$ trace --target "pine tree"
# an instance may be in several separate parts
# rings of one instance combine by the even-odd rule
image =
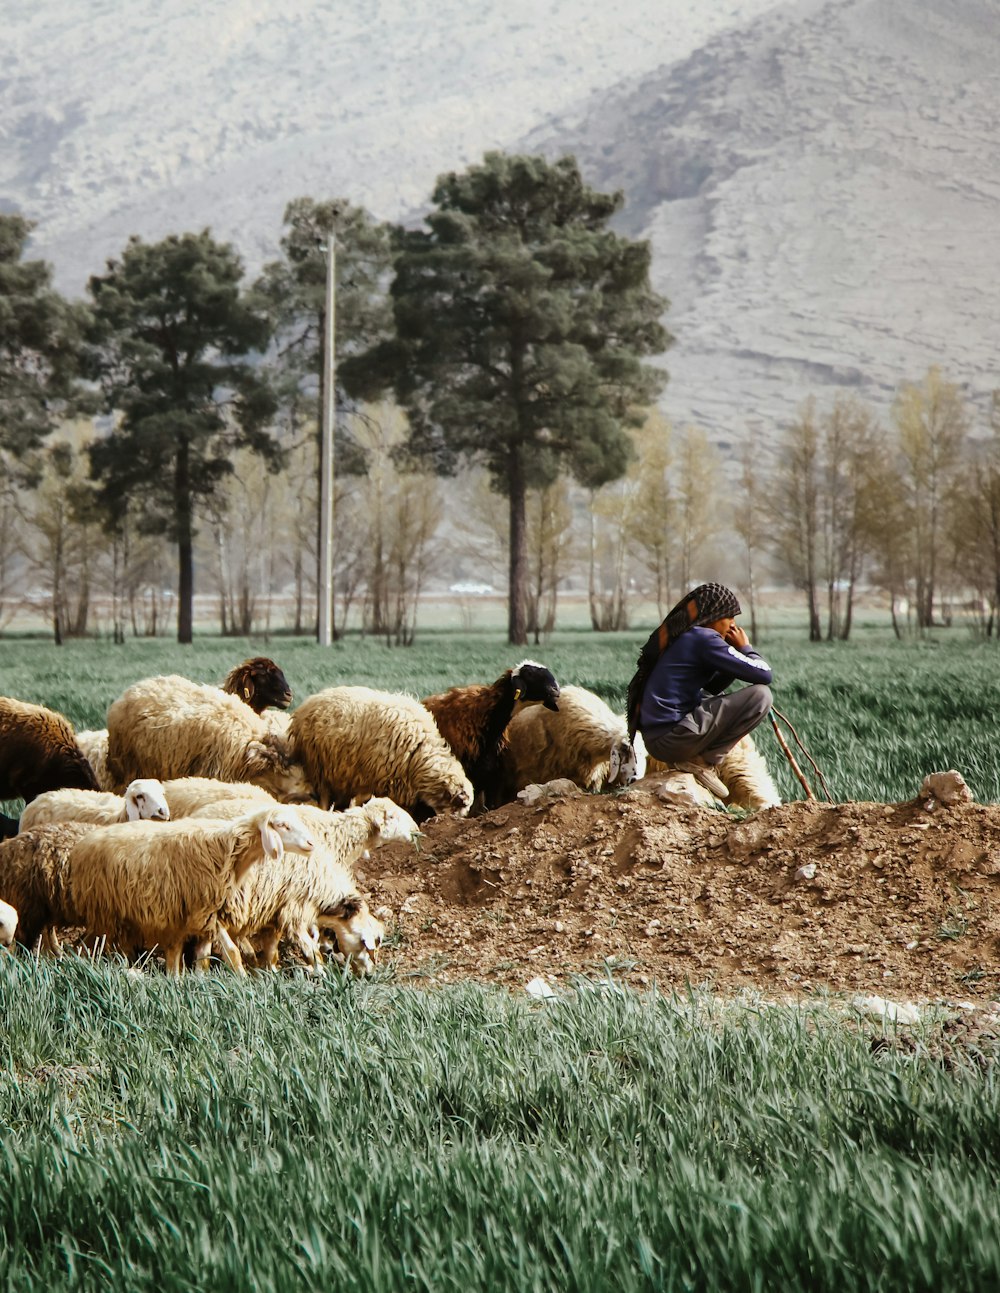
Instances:
[[[623,474],[632,451],[626,428],[637,423],[665,381],[665,373],[642,363],[643,357],[664,352],[672,339],[659,321],[668,303],[649,287],[649,244],[624,239],[607,226],[624,201],[621,193],[603,194],[586,187],[572,156],[552,163],[540,158],[489,153],[482,164],[440,178],[425,230],[401,232],[392,292],[398,341],[371,356],[371,365],[393,375],[397,396],[411,418],[411,450],[449,473],[464,459],[484,463],[494,487],[508,498],[510,525],[508,638],[512,644],[526,642],[526,500],[528,489],[542,489],[567,472],[592,489]]]
[[[91,473],[99,483],[98,495],[110,518],[120,518],[129,502],[141,501],[143,530],[168,533],[178,548],[178,642],[191,643],[193,623],[193,545],[198,501],[210,498],[232,469],[231,451],[242,446],[262,455],[274,471],[280,467],[283,455],[266,427],[275,407],[270,388],[246,357],[266,347],[270,327],[262,314],[251,308],[241,294],[242,263],[230,245],[215,242],[207,230],[199,234],[174,235],[154,245],[132,237],[119,260],[109,260],[106,274],[90,278],[94,318],[92,374],[100,380],[107,410],[117,415],[113,430],[91,449]]]

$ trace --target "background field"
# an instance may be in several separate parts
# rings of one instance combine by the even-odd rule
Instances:
[[[994,716],[1000,712],[1000,646],[958,628],[920,640],[897,641],[881,621],[861,622],[849,643],[807,643],[799,624],[777,618],[756,644],[775,669],[775,705],[792,720],[838,799],[893,800],[913,797],[925,772],[955,767],[962,771],[980,802],[1000,801],[1000,770]],[[199,681],[218,683],[232,665],[252,654],[270,654],[283,667],[297,701],[325,686],[357,683],[424,696],[459,683],[490,680],[528,654],[550,666],[560,680],[590,687],[620,711],[644,632],[598,634],[583,629],[555,632],[541,645],[518,649],[507,646],[500,631],[422,631],[411,648],[388,648],[378,640],[351,635],[325,649],[306,638],[226,639],[205,636],[186,648],[162,639],[139,639],[120,647],[93,641],[75,641],[61,647],[29,639],[0,640],[0,686],[5,694],[49,705],[66,714],[78,728],[104,727],[107,705],[130,683],[152,674],[178,672]],[[785,796],[797,797],[802,793],[767,727],[757,736]]]
[[[493,1289],[989,1289],[1000,1282],[1000,1121],[996,1015],[972,1030],[945,1016],[883,1031],[821,996],[782,1006],[626,991],[612,982],[581,982],[576,993],[547,1004],[472,984],[433,992],[400,985],[386,971],[370,982],[292,973],[239,980],[218,972],[175,982],[110,961],[37,962],[22,952],[0,960],[0,1287],[14,1289]],[[874,626],[845,646],[807,646],[797,630],[775,627],[758,645],[775,667],[777,705],[791,717],[840,798],[910,799],[925,771],[958,766],[981,801],[1000,798],[994,731],[997,648],[958,633],[900,645]],[[494,633],[424,633],[408,651],[353,637],[324,652],[307,640],[201,640],[185,649],[160,641],[127,644],[0,642],[4,693],[56,706],[81,726],[102,726],[107,703],[135,678],[169,670],[215,682],[242,657],[264,651],[283,665],[298,699],[332,682],[362,682],[424,694],[459,681],[490,679],[519,657]],[[620,707],[641,636],[562,632],[532,651],[566,681],[582,682]],[[786,794],[798,794],[767,733],[760,740]]]

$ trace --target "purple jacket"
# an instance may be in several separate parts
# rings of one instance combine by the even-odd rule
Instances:
[[[674,724],[700,706],[708,695],[720,694],[735,680],[766,684],[772,681],[772,671],[766,661],[751,647],[741,650],[727,643],[715,630],[696,626],[687,630],[674,640],[661,655],[647,681],[641,706],[640,727],[643,732],[654,731]]]

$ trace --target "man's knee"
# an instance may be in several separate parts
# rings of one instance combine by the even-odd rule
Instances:
[[[758,721],[764,718],[773,706],[773,697],[769,686],[765,684],[752,684],[746,689],[753,694],[748,700],[750,712],[757,716]]]

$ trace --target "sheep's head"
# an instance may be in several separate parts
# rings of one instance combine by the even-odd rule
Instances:
[[[366,902],[360,895],[354,894],[344,898],[336,907],[319,914],[318,921],[320,926],[333,931],[341,953],[351,958],[351,964],[356,973],[369,974],[373,972],[385,934],[384,926],[370,911]]]
[[[378,834],[381,843],[399,840],[411,840],[419,831],[418,824],[408,812],[390,799],[383,797],[372,797],[363,806],[363,811]]]
[[[559,684],[549,669],[542,665],[530,660],[524,660],[511,671],[511,680],[514,690],[514,700],[522,705],[540,703],[550,710],[558,712]]]
[[[280,709],[287,709],[292,702],[292,691],[282,671],[273,660],[266,657],[254,657],[235,667],[226,677],[221,690],[237,696],[258,714],[270,706]]]
[[[628,786],[645,775],[646,759],[645,750],[637,740],[635,744],[631,743],[626,736],[612,743],[609,762],[608,785]]]
[[[42,775],[46,789],[64,788],[71,789],[100,790],[99,784],[90,762],[76,744],[74,739],[72,746],[61,746],[54,749],[45,760]]]
[[[266,857],[272,860],[279,860],[285,850],[302,854],[310,854],[314,848],[314,840],[301,818],[292,808],[280,807],[275,809],[269,809],[255,815],[260,831]]]
[[[245,750],[243,774],[245,779],[261,786],[276,798],[286,802],[293,801],[303,802],[315,800],[315,791],[306,776],[302,764],[294,759],[287,738],[271,732],[261,739],[249,742]]]
[[[128,821],[143,819],[166,821],[170,820],[170,812],[161,781],[151,778],[142,778],[131,781],[124,794]]]
[[[18,914],[14,907],[3,901],[0,901],[0,946],[9,948],[13,943],[18,922]]]

